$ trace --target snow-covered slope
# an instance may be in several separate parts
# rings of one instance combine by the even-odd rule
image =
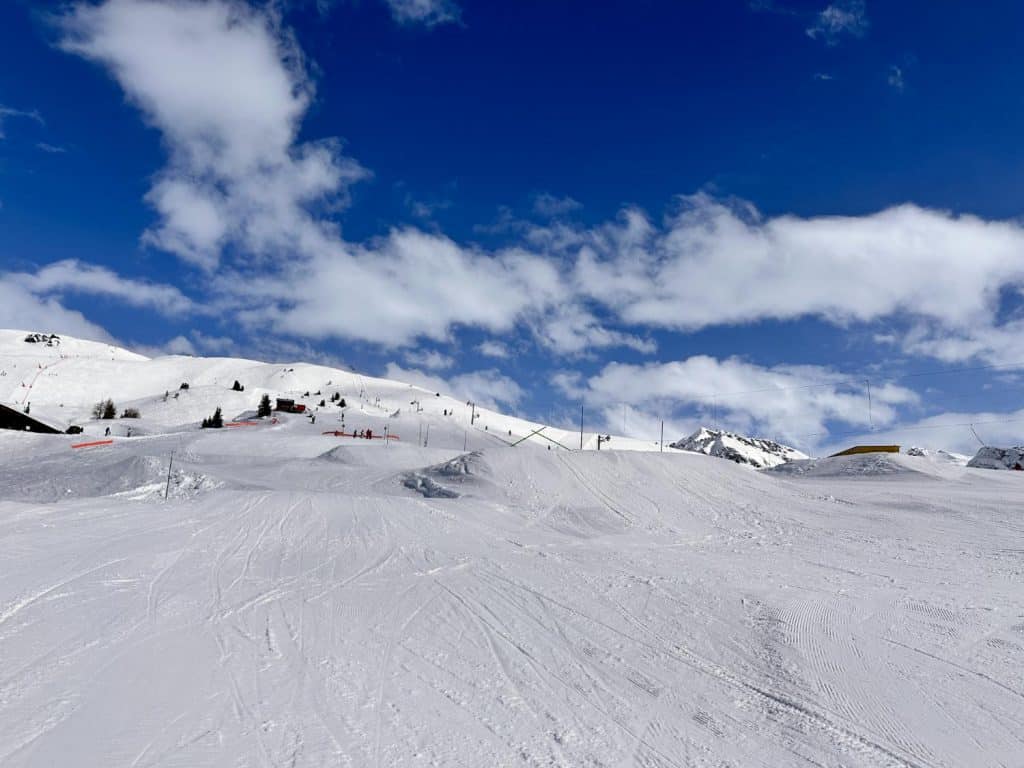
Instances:
[[[323,424],[339,417],[322,408],[317,423],[293,413],[239,428],[201,431],[177,418],[207,415],[236,377],[247,386],[236,405],[250,408],[254,390],[357,385],[356,374],[308,366],[183,358],[135,359],[93,349],[62,359],[38,391],[42,401],[74,410],[123,387],[155,401],[148,434],[75,450],[80,437],[0,432],[0,766],[136,766],[802,766],[890,767],[1019,765],[1024,749],[1024,615],[1021,608],[1022,474],[980,470],[919,456],[849,457],[790,463],[766,473],[684,452],[571,451],[537,442],[527,451],[441,411],[461,404],[394,382],[364,379],[345,418],[357,428],[397,423],[404,439],[389,443],[323,435]],[[37,352],[5,352],[4,367],[42,370]],[[194,401],[162,404],[162,390],[185,376]],[[522,429],[526,423],[484,411],[485,425]]]
[[[807,455],[795,449],[764,438],[753,438],[730,432],[702,427],[690,436],[671,444],[671,448],[708,455],[759,468],[773,467],[794,460],[808,459]]]
[[[275,364],[236,358],[173,356],[149,358],[112,346],[63,336],[57,345],[24,342],[31,331],[0,329],[0,401],[30,408],[66,423],[82,424],[88,433],[103,433],[109,425],[115,433],[153,434],[193,427],[220,406],[228,420],[255,410],[262,395],[291,397],[306,405],[324,429],[341,429],[343,412],[345,429],[371,429],[379,435],[387,425],[400,437],[451,448],[469,448],[517,443],[542,449],[565,450],[580,448],[580,432],[560,429],[476,406],[443,392],[430,391],[402,382],[372,377],[332,367],[302,363]],[[139,409],[141,420],[95,422],[89,417],[95,402],[112,398],[119,414],[127,407]],[[603,449],[659,451],[658,443],[617,436]],[[583,442],[586,450],[597,449],[597,433],[585,433]],[[345,410],[329,401],[335,393],[346,399]],[[231,389],[236,379],[245,388],[241,393]]]

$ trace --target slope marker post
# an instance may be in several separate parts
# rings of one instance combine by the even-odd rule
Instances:
[[[165,489],[165,500],[167,500],[169,496],[169,486],[171,478],[171,474],[173,463],[173,449],[170,454],[167,478]]]

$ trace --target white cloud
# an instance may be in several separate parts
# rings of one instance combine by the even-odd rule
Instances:
[[[1015,222],[991,221],[904,205],[866,216],[801,218],[789,215],[767,220],[750,206],[729,206],[701,194],[684,199],[684,207],[658,228],[639,211],[627,210],[618,221],[581,233],[561,253],[575,262],[575,290],[613,311],[626,323],[690,331],[715,325],[751,323],[766,319],[790,320],[812,315],[838,325],[902,315],[924,318],[946,332],[995,327],[1001,294],[1005,289],[1019,293],[1024,285],[1024,229]]]
[[[476,349],[481,355],[494,358],[505,359],[509,358],[511,354],[507,345],[499,341],[493,340],[485,340],[478,345]]]
[[[843,35],[849,35],[853,37],[862,37],[866,32],[869,25],[863,0],[836,0],[819,13],[811,26],[806,29],[806,33],[811,38],[821,40],[827,45],[832,46],[837,45]]]
[[[933,357],[946,362],[958,362],[966,360],[977,360],[991,365],[1024,368],[1024,318],[1007,321],[999,326],[983,323],[950,330],[934,324],[919,324],[902,338],[902,348],[908,354]]]
[[[232,338],[211,336],[193,328],[187,335],[178,335],[165,343],[157,346],[141,345],[133,345],[133,349],[152,358],[165,355],[186,355],[193,356],[202,354],[211,355],[240,356],[239,346]]]
[[[51,263],[34,273],[8,273],[4,279],[39,297],[77,293],[113,298],[129,306],[147,307],[166,315],[181,315],[193,310],[193,303],[176,288],[172,286],[124,278],[105,268],[72,260]]]
[[[305,209],[309,204],[343,199],[346,187],[366,174],[357,164],[340,156],[336,142],[295,144],[298,124],[314,93],[299,48],[270,13],[257,11],[237,0],[217,0],[201,3],[184,0],[109,0],[99,5],[78,3],[61,19],[63,49],[104,65],[150,122],[161,131],[172,157],[147,198],[163,218],[159,226],[147,233],[147,241],[209,270],[217,266],[221,249],[230,238],[243,244],[250,257],[282,252],[320,228]]]
[[[49,154],[63,154],[67,152],[66,148],[54,145],[44,142],[39,142],[35,145],[39,150]]]
[[[898,91],[903,91],[905,87],[905,82],[903,69],[898,66],[894,65],[890,67],[887,80],[889,86]]]
[[[5,139],[4,124],[5,118],[23,118],[33,120],[41,125],[45,124],[43,119],[39,112],[35,110],[20,110],[0,105],[0,140]]]
[[[493,369],[460,374],[446,379],[435,374],[430,374],[417,370],[404,368],[395,363],[388,363],[384,374],[386,378],[415,385],[432,392],[437,392],[476,402],[478,406],[500,411],[501,406],[515,406],[522,400],[524,393],[521,387],[512,379]]]
[[[570,197],[557,197],[549,193],[542,193],[534,196],[533,208],[534,212],[541,216],[549,218],[555,218],[563,216],[578,210],[582,207],[581,203]]]
[[[111,342],[112,338],[104,329],[86,319],[82,313],[66,308],[55,297],[40,297],[26,291],[23,285],[4,276],[0,276],[0,327],[19,330],[60,333],[98,341]]]
[[[519,317],[534,308],[547,306],[555,300],[559,277],[554,267],[541,258],[513,250],[493,256],[462,247],[445,237],[410,229],[394,231],[369,247],[329,242],[306,263],[296,263],[288,279],[259,286],[245,286],[252,309],[244,317],[257,324],[272,322],[280,330],[313,338],[342,334],[391,346],[406,344],[419,337],[446,341],[454,324],[474,325],[495,332],[511,331]],[[227,278],[228,285],[237,286],[235,278]],[[268,302],[259,306],[261,297]]]
[[[720,360],[706,356],[695,356],[681,361],[640,365],[610,363],[589,380],[563,371],[552,382],[570,397],[581,398],[609,413],[608,427],[614,430],[623,403],[649,422],[665,417],[678,419],[682,410],[696,414],[689,423],[700,421],[807,445],[826,432],[826,422],[837,422],[856,427],[891,424],[897,417],[897,407],[916,404],[919,397],[911,390],[891,384],[870,387],[871,405],[866,384],[829,369],[817,366],[779,366],[765,368],[734,358]],[[649,432],[637,436],[650,437]]]
[[[615,347],[627,347],[646,354],[655,353],[657,346],[654,341],[618,331],[607,329],[592,314],[577,303],[567,303],[559,306],[554,306],[534,323],[534,333],[538,340],[544,345],[557,352],[573,355],[586,355],[595,351]]]
[[[395,21],[405,25],[420,24],[431,27],[443,24],[460,22],[461,11],[458,5],[450,0],[385,0]]]
[[[454,359],[435,350],[410,350],[404,354],[405,361],[409,364],[430,370],[442,370],[450,368],[454,365]]]

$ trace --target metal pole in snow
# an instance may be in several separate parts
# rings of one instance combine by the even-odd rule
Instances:
[[[584,413],[584,405],[581,401],[581,408],[580,431],[580,450],[583,451],[583,435]]]
[[[169,496],[169,486],[171,478],[171,471],[173,464],[173,449],[170,454],[169,464],[166,484],[165,491],[165,501]]]
[[[869,428],[873,431],[873,423],[872,404],[870,384],[870,379],[865,379],[867,390],[868,405],[869,417]]]
[[[659,443],[659,452],[663,452],[664,436],[664,422],[662,419],[661,424],[661,435]]]
[[[426,431],[424,440],[423,445],[423,447],[427,447],[429,439],[429,422],[426,426]]]

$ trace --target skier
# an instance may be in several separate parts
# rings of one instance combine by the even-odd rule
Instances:
[[[105,436],[109,437],[110,435],[110,428],[108,427],[106,427],[105,432]]]
[[[372,430],[368,429],[367,429],[365,435],[366,439],[372,439]]]

